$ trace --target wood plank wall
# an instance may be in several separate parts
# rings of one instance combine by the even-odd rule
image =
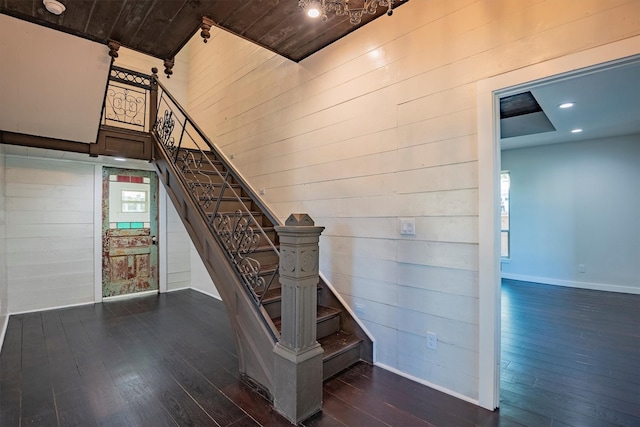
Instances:
[[[189,45],[189,113],[233,161],[256,189],[264,189],[267,202],[282,220],[291,212],[307,212],[326,229],[321,240],[321,270],[352,306],[377,340],[378,362],[471,399],[478,399],[478,200],[476,106],[476,85],[479,80],[640,34],[640,2],[636,0],[414,0],[398,8],[392,17],[383,17],[297,64],[219,30],[213,30],[210,42],[205,45],[195,37]],[[416,218],[416,236],[399,235],[400,217]],[[426,348],[426,331],[438,333],[439,344],[437,352]]]
[[[94,300],[93,274],[94,222],[93,216],[94,196],[94,168],[93,164],[60,161],[48,159],[6,156],[7,266],[9,307],[10,312],[28,311],[52,307],[90,302]]]
[[[7,313],[37,310],[94,301],[93,256],[94,165],[85,156],[57,151],[0,146],[0,328],[3,324],[3,315]],[[167,213],[168,231],[166,238],[168,254],[167,285],[169,290],[191,286],[191,259],[189,238],[174,208],[169,204]],[[123,48],[116,64],[149,74],[151,66],[157,66],[162,76],[162,62]],[[176,60],[176,74],[169,80],[161,77],[172,93],[182,101],[186,100],[186,87],[188,72],[186,60],[179,56]],[[204,286],[211,294],[216,294],[212,283]]]
[[[174,290],[191,287],[191,274],[190,267],[191,263],[190,242],[190,238],[186,231],[178,214],[170,199],[167,196],[167,247],[168,251],[167,256],[167,290]]]
[[[0,303],[8,304],[8,313],[38,310],[74,304],[94,302],[94,227],[101,228],[101,224],[94,224],[94,164],[87,162],[7,155],[5,159],[6,167],[6,182],[0,181],[0,195],[6,190],[6,197],[0,196],[0,251],[6,239],[6,257],[1,257],[0,270],[6,265],[6,282],[0,274]],[[167,217],[167,289],[172,290],[191,286],[190,240],[173,206],[169,204],[167,208],[168,212],[159,214]],[[6,206],[6,238],[2,235],[4,227],[2,220]],[[0,168],[0,176],[5,177],[5,173]],[[1,297],[4,290],[8,298]]]

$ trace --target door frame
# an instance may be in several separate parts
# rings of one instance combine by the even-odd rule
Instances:
[[[477,85],[478,172],[479,198],[479,362],[478,371],[479,379],[478,402],[481,407],[491,410],[499,407],[500,379],[500,317],[501,313],[500,294],[500,182],[501,160],[499,133],[499,97],[510,91],[527,86],[561,79],[611,65],[614,61],[622,61],[626,58],[640,54],[640,35],[543,62],[510,72],[479,81]]]
[[[102,241],[102,209],[103,189],[102,176],[104,167],[108,167],[146,171],[155,171],[155,169],[149,167],[149,164],[140,162],[134,165],[120,164],[108,163],[106,164],[94,164],[94,216],[93,220],[94,224],[94,302],[99,303],[103,302],[102,289],[102,258],[103,254]],[[158,240],[158,292],[163,293],[167,292],[167,246],[165,243],[167,234],[166,214],[165,216],[167,199],[164,187],[158,182],[158,218],[157,222]]]

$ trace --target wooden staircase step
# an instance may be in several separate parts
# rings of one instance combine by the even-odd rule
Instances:
[[[346,369],[360,360],[360,347],[363,340],[343,330],[339,331],[326,337],[319,339],[318,341],[324,350],[323,363],[323,381]]]
[[[318,305],[317,310],[317,338],[318,340],[327,336],[334,334],[339,331],[339,323],[340,319],[339,317],[341,310],[329,307]],[[279,316],[272,319],[274,325],[279,332],[281,331],[281,317]]]
[[[279,283],[273,283],[262,300],[262,304],[265,309],[269,315],[271,319],[274,319],[281,316],[281,289]],[[322,288],[318,284],[318,292],[320,292]]]

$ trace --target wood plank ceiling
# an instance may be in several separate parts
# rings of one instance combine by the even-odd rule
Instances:
[[[378,7],[376,15],[365,15],[359,25],[352,25],[347,17],[329,13],[327,21],[311,20],[298,5],[298,0],[58,0],[66,6],[66,11],[59,16],[48,13],[41,0],[0,0],[0,13],[5,14],[101,43],[107,44],[109,40],[117,41],[121,45],[163,60],[173,58],[194,34],[199,31],[203,16],[209,17],[215,25],[297,62],[305,58],[385,13],[387,7]],[[396,1],[395,8],[409,0]],[[351,0],[354,6],[362,0]]]

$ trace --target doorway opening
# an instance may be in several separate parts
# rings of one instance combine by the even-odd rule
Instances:
[[[155,172],[120,168],[104,167],[102,171],[102,298],[110,298],[143,293],[158,292],[158,180]]]
[[[544,62],[487,79],[478,82],[477,93],[479,208],[479,382],[479,405],[492,410],[500,406],[500,320],[501,306],[500,299],[501,267],[500,244],[500,174],[501,170],[499,101],[501,97],[516,94],[533,85],[571,79],[577,75],[591,73],[626,62],[638,60],[638,48],[640,37],[636,36],[627,39]]]

